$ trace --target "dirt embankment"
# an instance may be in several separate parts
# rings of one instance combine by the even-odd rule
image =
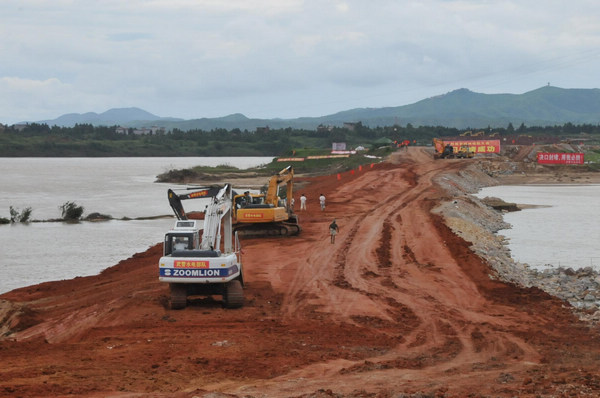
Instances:
[[[568,302],[579,318],[594,325],[600,323],[600,277],[595,269],[588,266],[575,270],[568,268],[552,268],[541,271],[531,268],[526,264],[515,262],[512,258],[504,237],[495,233],[499,230],[511,227],[502,220],[502,213],[494,209],[513,211],[532,206],[506,203],[496,198],[487,198],[480,200],[470,194],[478,191],[481,187],[498,184],[537,183],[550,184],[561,183],[600,183],[600,173],[587,171],[577,168],[561,166],[555,167],[546,167],[531,163],[515,162],[507,158],[492,158],[472,162],[457,173],[441,174],[437,181],[453,199],[442,203],[433,211],[443,215],[446,224],[458,235],[467,241],[472,242],[471,249],[488,263],[495,271],[495,278],[525,287],[537,287],[552,295]]]
[[[303,234],[290,238],[243,240],[246,280],[246,306],[239,310],[223,310],[217,297],[193,299],[184,311],[168,310],[167,286],[157,281],[157,263],[162,249],[157,245],[95,276],[42,284],[0,295],[0,354],[4,362],[0,374],[0,396],[56,396],[293,397],[509,397],[600,396],[600,341],[598,329],[575,316],[569,304],[537,288],[502,281],[511,279],[508,263],[505,276],[477,251],[496,250],[498,242],[488,241],[490,224],[503,222],[499,216],[482,223],[478,215],[467,218],[454,206],[469,201],[462,178],[473,170],[467,169],[468,160],[431,161],[431,153],[420,147],[394,154],[391,160],[353,174],[300,179],[298,193],[308,196],[308,210],[300,213]],[[341,230],[334,244],[330,244],[326,226],[336,217]],[[478,184],[494,183],[488,173],[473,175]],[[323,192],[327,198],[327,208],[320,212],[317,198]]]

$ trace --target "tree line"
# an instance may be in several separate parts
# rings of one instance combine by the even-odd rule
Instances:
[[[141,135],[116,133],[117,126],[94,126],[90,124],[78,124],[72,127],[49,126],[45,124],[31,123],[22,128],[14,126],[0,126],[0,157],[49,156],[63,157],[122,156],[277,156],[290,155],[297,148],[312,148],[329,149],[334,142],[345,142],[348,148],[359,146],[369,147],[380,145],[382,139],[401,142],[407,140],[418,145],[429,145],[434,137],[458,137],[469,132],[480,137],[514,137],[518,136],[563,138],[589,135],[596,139],[600,138],[600,125],[567,123],[553,126],[526,126],[522,124],[515,128],[510,122],[506,128],[460,129],[438,126],[414,126],[410,124],[378,127],[368,127],[359,122],[349,127],[320,127],[314,130],[290,128],[277,129],[261,128],[253,131],[237,129],[190,130],[186,131],[175,129],[163,133]]]

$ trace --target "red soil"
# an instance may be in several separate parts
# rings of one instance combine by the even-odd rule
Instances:
[[[337,176],[298,179],[297,197],[303,192],[308,198],[308,211],[299,212],[303,232],[298,237],[243,240],[246,304],[241,310],[223,310],[218,297],[193,299],[184,311],[168,310],[168,286],[157,281],[157,263],[162,251],[159,244],[120,263],[96,276],[46,283],[9,292],[0,296],[0,396],[106,396],[121,397],[144,396],[366,397],[417,396],[446,397],[501,397],[600,396],[600,334],[574,318],[567,304],[537,289],[525,289],[490,279],[491,268],[469,250],[469,243],[454,235],[431,210],[445,195],[432,181],[438,174],[462,167],[462,161],[434,162],[421,147],[396,153],[389,162]],[[335,217],[341,229],[334,244],[330,243],[327,226]],[[318,197],[321,192],[328,198],[325,212],[319,210]]]

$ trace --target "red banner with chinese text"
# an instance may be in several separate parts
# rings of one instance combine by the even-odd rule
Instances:
[[[549,153],[541,152],[537,154],[537,162],[540,164],[584,164],[584,153]]]
[[[500,140],[468,140],[446,141],[444,139],[443,143],[444,145],[449,144],[454,148],[455,152],[462,146],[467,145],[472,152],[476,154],[479,153],[500,153]]]

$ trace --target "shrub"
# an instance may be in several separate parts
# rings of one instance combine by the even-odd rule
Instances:
[[[61,209],[62,219],[68,221],[75,221],[80,219],[83,213],[84,209],[82,206],[78,206],[75,202],[66,202],[58,208]]]
[[[10,222],[12,223],[23,222],[21,223],[28,222],[32,212],[32,208],[28,207],[20,211],[17,209],[10,206]]]

